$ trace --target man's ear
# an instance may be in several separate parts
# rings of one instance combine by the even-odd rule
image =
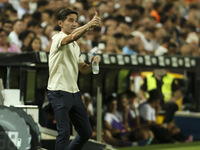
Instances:
[[[62,20],[58,20],[58,25],[62,28],[63,27],[63,23]]]

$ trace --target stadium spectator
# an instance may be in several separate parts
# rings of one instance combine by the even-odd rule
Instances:
[[[6,3],[8,3],[8,0],[2,0],[0,3],[0,10],[3,8]]]
[[[13,44],[9,43],[7,40],[7,33],[4,29],[0,28],[0,52],[7,52],[16,53],[20,53],[21,51],[18,47]]]
[[[7,15],[9,15],[7,16],[9,17],[5,19],[8,19],[9,18],[11,21],[15,21],[18,17],[17,16],[17,12],[13,7],[11,4],[7,3],[8,4],[5,4],[1,11]]]
[[[30,13],[29,6],[29,0],[20,0],[19,3],[20,1],[20,5],[17,10],[18,18],[18,19],[22,19],[22,16],[26,13]]]
[[[37,11],[42,13],[42,12],[48,8],[52,10],[54,9],[52,8],[55,8],[56,3],[55,5],[55,2],[53,6],[54,6],[54,7],[50,8],[52,7],[49,6],[49,3],[47,0],[40,0],[38,1],[37,2]],[[53,1],[53,0],[50,1],[50,2]]]
[[[154,89],[149,91],[149,97],[147,101],[139,106],[139,110],[141,122],[144,124],[148,125],[155,135],[155,136],[160,143],[175,143],[176,141],[183,142],[185,141],[185,137],[182,134],[180,130],[176,125],[172,123],[164,124],[160,124],[156,123],[156,118],[161,108],[160,105],[160,101],[162,98],[162,94],[159,89]]]
[[[168,47],[168,51],[167,55],[174,55],[178,54],[177,47],[177,45],[176,44],[171,42],[172,43],[169,43]]]
[[[114,37],[108,37],[108,39],[107,39],[104,53],[112,54],[111,53],[117,54],[121,54],[122,53],[122,49],[121,51],[118,46]]]
[[[25,13],[22,17],[23,22],[24,21],[25,30],[27,28],[28,22],[32,20],[33,18],[31,14],[27,13]]]
[[[182,94],[179,85],[178,80],[174,79],[174,77],[168,74],[165,69],[155,69],[152,73],[146,76],[138,94],[138,95],[143,101],[144,103],[147,99],[147,95],[146,97],[145,92],[147,92],[153,89],[158,89],[163,95],[163,99],[162,97],[161,102],[162,110],[166,110],[165,118],[163,122],[166,123],[172,122],[174,114],[178,109],[178,106],[175,101],[182,97]]]
[[[164,36],[162,39],[162,43],[155,51],[155,55],[158,56],[163,55],[168,53],[168,47],[170,43],[170,37],[168,36]]]
[[[47,9],[43,11],[42,14],[42,24],[41,25],[43,28],[50,24],[52,24],[52,19],[51,19],[53,16],[54,11],[50,10],[51,9]]]
[[[41,39],[38,37],[33,38],[30,42],[29,45],[25,50],[26,51],[32,52],[35,51],[42,51],[41,46],[42,46]]]
[[[128,100],[127,94],[123,93],[118,95],[118,108],[115,112],[116,117],[122,122],[124,127],[127,129],[132,130],[136,132],[135,135],[135,139],[139,140],[143,140],[144,138],[143,136],[151,137],[153,139],[154,137],[153,132],[148,129],[143,128],[139,126],[139,122],[136,122],[140,119],[136,116],[140,113],[136,114],[138,111],[133,105],[129,105],[131,100],[130,99]],[[139,127],[136,127],[137,125]],[[136,126],[134,126],[135,124]]]
[[[160,14],[162,10],[162,6],[160,2],[155,2],[153,5],[153,10],[151,12],[151,16],[155,17],[158,24],[160,21]]]
[[[162,12],[164,15],[171,16],[178,13],[177,12],[177,11],[173,3],[168,3],[163,7],[163,11]]]
[[[4,22],[3,20],[2,27],[7,33],[7,35],[9,35],[12,30],[13,26],[13,22],[10,20],[5,20]],[[9,36],[7,38],[7,40],[10,44],[12,42]]]
[[[121,33],[125,35],[126,36],[130,35],[131,33],[130,29],[131,31],[131,29],[129,24],[125,22],[121,21],[121,23],[120,21],[116,29],[117,34],[118,33]]]
[[[145,133],[138,130],[134,131],[129,130],[131,129],[129,128],[124,126],[122,122],[115,114],[115,113],[117,109],[117,98],[115,96],[111,95],[110,95],[106,98],[105,103],[107,106],[107,111],[104,117],[104,123],[105,129],[109,130],[114,138],[119,139],[123,139],[129,141],[135,141],[140,140],[141,141],[145,140],[146,142],[150,140],[151,139],[147,134],[143,134]],[[136,142],[135,143],[135,145],[137,146],[140,144]]]
[[[88,112],[88,116],[93,116],[94,114],[94,109],[92,103],[92,99],[89,93],[86,93],[82,94],[82,100],[86,107]]]
[[[19,38],[19,34],[23,32],[24,30],[24,24],[23,20],[17,19],[13,24],[13,30],[9,35],[9,36],[11,39],[12,43],[16,45],[17,47],[21,48],[22,46],[22,42]]]
[[[22,46],[21,50],[24,51],[26,50],[29,45],[31,41],[35,36],[35,33],[34,32],[29,30],[27,30],[23,31],[21,34],[20,32],[19,38],[22,42]]]
[[[126,37],[126,42],[127,40],[126,44],[123,48],[123,53],[126,54],[131,55],[139,53],[137,50],[137,45],[139,42],[137,40],[137,37],[131,35]],[[141,38],[139,37],[138,37],[139,40]]]
[[[125,41],[125,36],[123,34],[119,33],[115,33],[114,36],[116,40],[117,43],[117,47],[118,46],[121,51],[124,46],[126,42]]]
[[[160,23],[163,25],[161,26],[167,30],[170,30],[172,28],[172,24],[171,19],[169,16],[164,15],[162,16],[161,17]]]
[[[52,30],[53,32],[53,26],[49,25],[47,25],[43,30],[43,35],[40,36],[40,37],[42,44],[42,48],[45,52],[46,50],[50,45],[51,35]]]

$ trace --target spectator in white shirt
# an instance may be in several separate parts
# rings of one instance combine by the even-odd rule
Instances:
[[[29,0],[20,0],[20,7],[18,7],[17,11],[18,15],[18,19],[22,19],[22,16],[26,13],[28,12],[29,14]]]
[[[141,122],[146,125],[149,125],[150,128],[153,132],[157,140],[162,143],[173,143],[177,141],[179,141],[183,142],[185,139],[180,130],[174,123],[164,124],[158,124],[156,121],[156,117],[161,109],[160,104],[160,100],[162,99],[162,95],[160,91],[158,89],[154,89],[150,91],[149,92],[150,98],[144,103],[139,106],[139,111]]]
[[[168,47],[170,43],[170,37],[168,36],[164,36],[162,40],[162,44],[155,50],[155,54],[156,56],[160,56],[168,53]]]
[[[19,47],[20,49],[22,45],[22,42],[19,38],[19,34],[23,32],[24,28],[24,22],[21,20],[20,19],[16,20],[13,24],[13,30],[9,35],[10,39],[11,37],[12,44],[13,44]]]

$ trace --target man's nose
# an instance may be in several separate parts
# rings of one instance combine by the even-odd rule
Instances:
[[[76,26],[77,24],[77,22],[75,20],[73,23],[73,26]]]

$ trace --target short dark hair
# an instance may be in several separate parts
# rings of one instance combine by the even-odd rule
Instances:
[[[118,102],[120,102],[123,98],[127,98],[127,95],[124,93],[120,93],[122,94],[118,94],[117,97]]]
[[[109,16],[105,18],[104,17],[103,22],[106,22],[108,20],[112,20],[117,21],[117,19],[116,18],[112,16]]]
[[[168,36],[164,36],[162,39],[162,43],[169,43],[171,38],[171,37],[167,35]]]
[[[42,15],[41,12],[36,11],[36,13],[35,11],[32,15],[32,19],[38,20],[39,23],[41,20]]]
[[[189,23],[186,25],[186,29],[187,27],[190,31],[195,32],[196,32],[196,27],[193,23]]]
[[[154,29],[152,28],[148,28],[148,27],[144,29],[144,32],[149,32],[154,33]]]
[[[129,10],[139,9],[139,6],[138,6],[134,4],[132,5],[128,4],[124,7]]]
[[[121,15],[117,15],[115,18],[115,20],[117,20],[119,22],[125,22],[125,17]]]
[[[173,47],[173,48],[177,48],[177,45],[174,43],[169,43],[168,48]]]
[[[143,15],[145,11],[144,7],[140,6],[138,6],[139,13],[142,15]]]
[[[169,3],[165,5],[163,9],[163,12],[168,12],[173,6],[174,8],[174,4],[173,3]]]
[[[128,99],[132,99],[133,97],[133,99],[137,97],[136,93],[132,91],[129,90],[124,93],[126,94]]]
[[[160,23],[164,24],[169,18],[170,20],[169,16],[165,15],[162,15],[160,21]]]
[[[189,9],[192,10],[190,9],[194,9],[198,10],[199,8],[199,6],[195,4],[191,4]]]
[[[38,26],[39,26],[39,24],[37,20],[32,19],[32,20],[29,21],[27,25],[28,28],[32,26],[35,26],[33,27]]]
[[[59,13],[57,19],[57,20],[61,20],[64,21],[67,17],[68,15],[72,14],[76,14],[78,18],[78,13],[70,9],[62,9]]]
[[[0,28],[0,33],[3,32],[5,32],[7,36],[7,33],[3,28]]]
[[[19,20],[19,22],[23,22],[23,20],[21,19],[16,19],[13,23],[14,26]]]
[[[3,26],[5,24],[8,23],[13,25],[13,22],[11,20],[7,19],[8,20],[4,20],[2,23]]]
[[[154,89],[148,92],[150,97],[149,96],[148,102],[150,103],[156,101],[160,99],[160,101],[163,97],[163,96],[160,90],[156,89]]]
[[[28,13],[25,13],[22,17],[23,20],[28,17],[32,17],[32,15]]]
[[[123,35],[125,34],[119,33],[115,33],[113,36],[117,39],[119,39],[126,36]]]
[[[49,9],[47,9],[43,11],[43,13],[47,13],[50,17],[54,14],[54,11]]]
[[[112,94],[108,95],[107,95],[104,101],[104,102],[106,105],[115,100],[117,101],[117,97],[115,93]]]
[[[23,32],[19,34],[19,39],[23,41],[30,33],[33,33],[35,37],[35,32],[28,30],[27,30],[23,31]]]
[[[187,21],[184,17],[181,17],[180,21],[180,25],[182,29],[185,25]]]
[[[159,2],[155,2],[153,5],[153,7],[155,10],[159,8],[161,5],[161,3]]]
[[[177,21],[178,17],[175,13],[172,17],[171,15],[171,19],[172,23],[175,23]]]
[[[37,6],[38,8],[44,6],[48,5],[50,3],[46,0],[41,0],[37,2]]]

